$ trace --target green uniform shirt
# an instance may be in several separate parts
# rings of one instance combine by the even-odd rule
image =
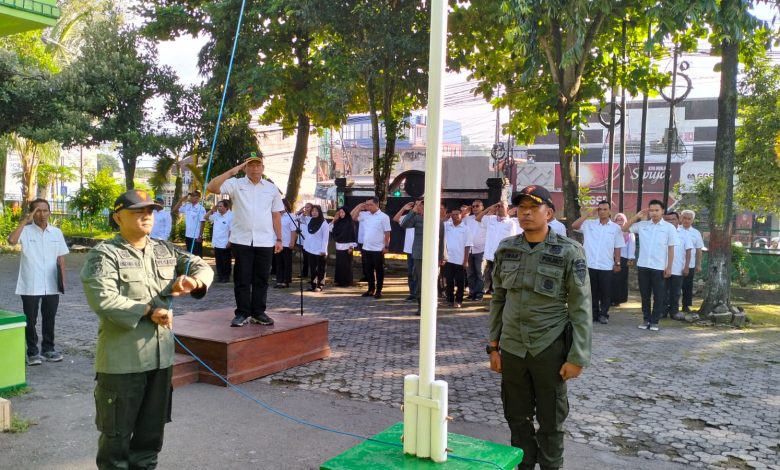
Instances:
[[[112,239],[101,243],[90,251],[80,274],[88,304],[99,316],[99,324],[95,364],[96,372],[116,374],[134,373],[173,366],[174,342],[171,330],[155,324],[146,313],[157,307],[170,308],[172,285],[178,276],[184,274],[189,260],[189,275],[201,281],[208,287],[213,280],[213,271],[202,259],[177,248],[168,241],[148,239],[144,250],[135,249],[119,234]],[[205,289],[192,292],[193,297],[199,298],[205,295]]]
[[[572,345],[566,361],[579,366],[588,366],[590,361],[592,320],[590,287],[583,247],[575,241],[549,230],[546,239],[532,248],[523,234],[507,238],[501,242],[496,252],[493,279],[494,292],[490,312],[490,341],[498,341],[501,349],[522,358],[529,352],[535,356],[539,354],[561,335],[570,321],[573,328]]]

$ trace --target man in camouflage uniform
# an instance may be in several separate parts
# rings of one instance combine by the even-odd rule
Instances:
[[[576,242],[553,231],[547,224],[552,204],[549,192],[541,186],[529,186],[520,191],[513,199],[523,233],[503,240],[496,253],[493,275],[494,294],[491,302],[489,343],[486,349],[490,357],[490,369],[502,374],[501,393],[505,416],[510,428],[512,445],[523,449],[525,455],[519,469],[532,470],[538,462],[542,470],[558,469],[563,465],[563,423],[569,412],[566,381],[580,375],[582,368],[589,365],[592,327],[590,286],[583,247]],[[534,416],[539,426],[538,432],[534,426]]]
[[[172,323],[171,297],[188,293],[197,298],[202,298],[213,279],[213,271],[202,259],[177,248],[170,242],[148,238],[154,222],[153,210],[162,208],[143,191],[132,190],[123,194],[116,200],[112,217],[119,227],[119,234],[93,248],[88,254],[81,276],[87,301],[99,318],[99,324],[95,363],[97,385],[94,392],[96,404],[96,424],[100,433],[96,462],[99,469],[156,469],[158,454],[162,448],[164,425],[170,421],[172,388],[171,381],[174,350]]]

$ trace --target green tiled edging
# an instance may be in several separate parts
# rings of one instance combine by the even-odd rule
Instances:
[[[400,439],[403,431],[403,423],[399,422],[371,438],[393,444],[388,445],[370,441],[365,441],[339,455],[328,460],[321,465],[320,470],[373,469],[407,469],[412,470],[435,469],[449,470],[456,469],[468,470],[498,468],[509,470],[513,469],[522,461],[523,453],[521,449],[452,433],[448,434],[448,448],[452,449],[446,462],[438,464],[428,459],[422,459],[404,454]]]

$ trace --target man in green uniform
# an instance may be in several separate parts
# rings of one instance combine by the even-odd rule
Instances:
[[[592,327],[590,286],[583,247],[578,243],[551,230],[546,223],[553,207],[549,192],[541,186],[529,186],[520,191],[511,201],[518,206],[517,216],[524,233],[502,240],[496,253],[493,274],[494,291],[490,313],[490,336],[487,348],[491,369],[502,374],[502,398],[505,416],[510,428],[512,445],[523,449],[524,457],[520,470],[532,470],[538,462],[542,470],[557,469],[563,465],[563,423],[569,412],[566,381],[579,376],[583,367],[589,365]],[[540,428],[535,431],[534,416]]]
[[[213,271],[202,259],[177,248],[168,241],[156,240],[148,238],[154,222],[154,210],[162,209],[144,191],[130,190],[116,199],[112,217],[119,227],[119,235],[92,248],[80,273],[87,301],[99,318],[99,324],[95,363],[97,385],[94,392],[96,404],[96,424],[100,433],[96,463],[99,469],[156,469],[158,454],[162,448],[164,425],[170,421],[172,387],[171,382],[174,348],[171,297],[188,293],[197,298],[202,298],[213,279]]]

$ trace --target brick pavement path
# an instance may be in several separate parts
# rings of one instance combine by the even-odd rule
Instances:
[[[716,329],[663,322],[659,333],[636,329],[640,319],[636,302],[613,312],[611,324],[594,326],[592,365],[570,387],[571,412],[566,429],[575,441],[623,454],[713,468],[780,468],[780,331],[776,329]],[[418,324],[413,305],[402,301],[407,290],[403,279],[391,278],[381,301],[359,297],[359,289],[326,288],[322,293],[304,293],[305,314],[329,318],[332,357],[273,375],[259,380],[292,384],[302,389],[335,393],[355,399],[400,404],[404,375],[416,372]],[[450,383],[450,415],[466,421],[506,426],[501,413],[499,377],[488,370],[483,347],[487,333],[487,304],[467,304],[465,309],[439,311],[437,357],[437,377]],[[57,325],[57,345],[66,354],[92,355],[96,331],[96,318],[86,305],[77,275],[85,255],[68,255],[69,289],[60,304]],[[21,312],[20,298],[14,295],[18,255],[0,255],[0,296],[3,308]],[[178,299],[173,306],[177,314],[233,304],[232,284],[216,285],[204,300]],[[297,291],[270,289],[269,304],[272,312],[296,314],[300,305]]]

